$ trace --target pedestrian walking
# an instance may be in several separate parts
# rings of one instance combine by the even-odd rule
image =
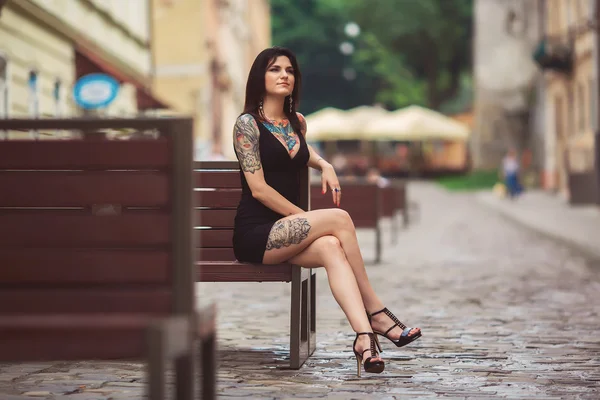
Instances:
[[[519,162],[517,158],[516,152],[514,149],[510,149],[507,153],[502,162],[502,169],[507,192],[510,198],[512,199],[518,196],[522,193],[522,187],[520,182],[520,178],[519,174],[520,170]]]

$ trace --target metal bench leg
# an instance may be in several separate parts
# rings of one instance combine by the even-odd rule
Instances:
[[[176,387],[177,399],[188,400],[194,400],[194,363],[195,359],[194,354],[194,346],[192,345],[189,349],[188,353],[179,357],[175,360],[176,382]]]
[[[309,335],[311,312],[309,305],[310,297],[310,270],[297,266],[293,266],[292,273],[291,313],[290,330],[290,368],[295,369],[299,369],[304,363],[310,355],[310,333]]]
[[[393,244],[397,244],[398,240],[398,231],[399,233],[398,224],[398,216],[396,211],[394,211],[391,217],[391,232],[392,238],[391,243]]]
[[[198,335],[200,339],[201,369],[201,387],[200,391],[202,400],[212,400],[216,399],[216,386],[217,364],[217,345],[216,322],[216,315],[215,304],[201,311],[198,326]]]
[[[402,208],[403,226],[404,228],[408,227],[409,223],[409,216],[408,203],[405,203],[405,205],[403,209]]]
[[[203,400],[212,400],[216,399],[216,370],[217,366],[216,359],[216,335],[214,334],[202,339],[202,359],[201,363],[202,369],[202,380],[201,378],[202,385],[201,392]]]
[[[165,346],[166,341],[164,331],[158,326],[151,326],[148,332],[148,362],[147,369],[149,382],[148,383],[148,394],[149,400],[164,400],[166,397],[166,380],[167,356]]]
[[[177,399],[194,400],[194,351],[192,329],[190,318],[186,316],[174,316],[158,322],[148,328],[148,359],[149,393],[149,400],[164,400],[166,396],[166,369],[168,361],[175,360],[176,378],[176,391]]]
[[[381,261],[381,253],[382,249],[381,240],[381,229],[379,223],[379,221],[377,221],[375,229],[376,240],[375,241],[375,248],[376,254],[375,259],[376,263],[380,263]]]
[[[309,322],[309,339],[308,337],[309,345],[309,356],[313,354],[316,348],[316,274],[311,268],[310,273],[310,297],[310,303],[309,307],[310,311]]]

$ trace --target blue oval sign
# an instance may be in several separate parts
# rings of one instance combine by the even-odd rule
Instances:
[[[87,109],[92,109],[105,107],[115,100],[120,86],[118,81],[110,75],[98,73],[93,73],[82,77],[74,84],[73,93],[75,102],[81,107]]]

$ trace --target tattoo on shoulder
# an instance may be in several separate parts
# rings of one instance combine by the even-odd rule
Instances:
[[[294,218],[296,219],[280,220],[275,223],[270,232],[266,248],[266,250],[277,249],[300,243],[308,236],[311,226],[306,218]]]
[[[242,115],[236,122],[234,129],[234,146],[240,162],[241,167],[243,171],[253,173],[256,171],[261,169],[259,146],[259,132],[258,127],[253,117],[249,115]]]

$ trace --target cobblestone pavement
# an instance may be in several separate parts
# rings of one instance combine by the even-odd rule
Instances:
[[[410,186],[411,198],[420,205],[420,217],[408,230],[402,231],[397,246],[385,248],[383,264],[367,266],[372,282],[388,307],[405,323],[423,328],[423,338],[399,350],[383,340],[386,371],[379,375],[363,374],[363,378],[356,378],[356,364],[351,351],[353,334],[341,311],[331,296],[324,271],[318,272],[317,351],[299,371],[287,369],[289,310],[289,284],[198,284],[204,296],[219,301],[219,398],[283,399],[288,398],[369,399],[407,399],[430,398],[478,399],[497,398],[526,399],[600,399],[600,341],[597,336],[600,326],[600,269],[571,249],[527,230],[478,204],[471,195],[451,195],[431,185],[418,183]],[[36,364],[0,365],[0,399],[50,398],[55,399],[102,399],[141,398],[143,391],[143,369],[139,363],[89,363],[71,364]],[[360,231],[359,236],[365,259],[372,259],[373,234]],[[385,243],[390,244],[389,226],[384,224]]]
[[[546,235],[568,243],[582,251],[592,259],[600,260],[600,208],[594,205],[571,205],[565,200],[554,194],[539,190],[529,190],[515,200],[500,198],[490,191],[482,191],[476,195],[477,200],[507,217],[530,228]]]

